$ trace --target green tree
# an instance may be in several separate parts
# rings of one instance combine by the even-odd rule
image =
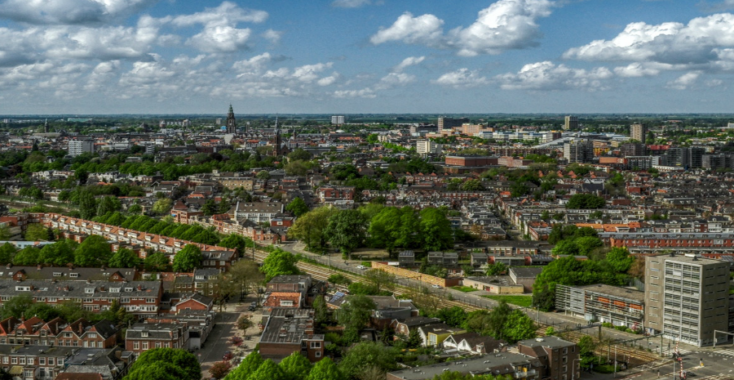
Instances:
[[[628,272],[636,258],[632,256],[631,257],[629,251],[625,248],[614,247],[608,252],[606,256],[606,261],[611,265],[615,272],[620,273],[624,273]]]
[[[330,217],[324,233],[326,237],[333,247],[339,248],[342,253],[351,253],[355,249],[361,245],[365,238],[367,221],[363,214],[357,210],[344,210]]]
[[[258,179],[262,179],[266,180],[271,178],[270,173],[264,170],[257,173],[256,176]]]
[[[41,319],[45,321],[49,321],[55,318],[60,316],[59,310],[52,306],[44,303],[35,303],[28,308],[25,312],[26,319],[31,316],[36,316]]]
[[[138,204],[132,204],[127,210],[128,214],[135,215],[139,215],[142,211],[142,207]]]
[[[144,259],[144,267],[146,271],[163,272],[167,271],[171,264],[169,259],[164,253],[160,252],[156,252],[149,255]]]
[[[346,329],[351,329],[359,331],[365,327],[369,321],[372,311],[377,307],[373,300],[366,296],[362,295],[349,295],[346,299],[341,308],[337,312],[337,318],[340,324],[345,326]]]
[[[167,368],[177,368],[179,371],[174,372],[179,380],[201,380],[201,368],[198,360],[195,355],[184,349],[160,348],[156,348],[144,352],[141,354],[131,368],[131,373],[127,376],[132,376],[134,372],[138,371],[142,372],[139,377],[132,377],[135,379],[146,379],[143,374],[152,373],[153,369],[164,366]],[[169,363],[173,367],[168,367]]]
[[[308,376],[312,368],[310,361],[298,352],[294,352],[279,363],[280,368],[282,369],[286,376],[286,380],[305,380]]]
[[[225,378],[225,380],[247,380],[251,375],[257,371],[260,366],[265,362],[258,351],[254,351],[246,356],[239,365],[239,366],[230,372]]]
[[[603,197],[596,196],[592,194],[586,194],[580,193],[572,196],[567,203],[566,208],[571,209],[597,209],[604,208],[606,202]]]
[[[521,340],[535,338],[537,328],[534,323],[526,314],[519,310],[515,310],[511,312],[503,329],[504,338],[510,343],[514,343]]]
[[[248,239],[238,234],[232,233],[220,241],[218,245],[224,247],[237,250],[241,255],[245,253],[246,248],[248,245]]]
[[[439,251],[453,247],[453,230],[450,222],[447,218],[445,212],[437,208],[430,207],[420,210],[420,231],[423,238],[423,249],[427,251]]]
[[[182,369],[173,364],[166,362],[159,362],[152,365],[143,367],[141,366],[134,366],[124,379],[125,380],[174,380],[187,379],[187,373]]]
[[[77,198],[79,206],[80,218],[90,220],[96,216],[97,207],[96,206],[96,201],[94,195],[89,191],[83,189],[79,189]]]
[[[98,235],[90,235],[77,248],[74,253],[74,264],[78,266],[87,267],[94,267],[103,265],[107,265],[112,254],[110,245],[105,238]]]
[[[495,276],[499,275],[503,273],[507,270],[507,266],[503,263],[502,262],[498,262],[498,263],[488,265],[486,271],[487,276]]]
[[[12,262],[12,260],[15,255],[18,249],[13,245],[9,243],[4,243],[0,248],[0,265],[6,265]]]
[[[96,215],[100,216],[105,215],[109,213],[113,213],[120,210],[122,206],[120,201],[115,197],[110,196],[106,196],[100,200],[97,209]]]
[[[25,241],[48,241],[48,232],[46,228],[42,224],[36,223],[32,223],[27,225],[25,235]]]
[[[207,199],[201,209],[201,210],[205,216],[210,216],[216,214],[218,210],[218,207],[214,199],[209,198],[211,199]]]
[[[30,246],[23,249],[16,254],[13,259],[13,265],[30,266],[38,265],[39,261],[40,249]]]
[[[313,156],[311,153],[301,148],[297,148],[292,152],[288,155],[289,160],[297,161],[298,160],[302,161],[306,161],[310,160]]]
[[[298,259],[292,254],[277,248],[276,250],[270,253],[264,260],[260,271],[266,275],[266,281],[270,281],[273,278],[280,275],[293,275],[301,273],[296,266]]]
[[[323,206],[310,211],[298,218],[293,225],[288,231],[288,235],[293,238],[305,242],[308,249],[314,252],[321,252],[326,248],[327,240],[325,231],[329,223],[329,219],[339,211],[337,209],[327,206]]]
[[[394,207],[384,207],[372,218],[368,230],[370,238],[370,246],[377,248],[386,248],[390,253],[394,252],[401,242],[399,241],[401,230],[401,211]]]
[[[173,263],[173,270],[176,272],[191,272],[195,269],[201,267],[203,256],[201,250],[198,246],[192,244],[188,244],[174,256]]]
[[[315,312],[315,316],[314,318],[316,323],[325,323],[329,321],[329,314],[325,299],[321,296],[317,296],[313,303],[313,308]]]
[[[309,166],[301,161],[291,161],[284,166],[284,170],[286,175],[293,176],[305,176],[308,174]]]
[[[324,358],[315,364],[313,368],[310,372],[306,380],[347,380],[347,377],[341,372],[337,366],[329,357]]]
[[[286,207],[285,209],[293,214],[297,217],[301,216],[309,211],[309,209],[307,205],[303,199],[299,197],[295,197]]]
[[[494,308],[488,313],[489,331],[489,335],[497,339],[505,339],[505,334],[504,329],[506,328],[510,315],[512,311],[509,306],[505,300],[500,300],[498,305]]]
[[[396,276],[383,270],[375,269],[370,269],[364,273],[365,280],[369,286],[372,286],[378,294],[383,290],[394,291],[396,284]]]
[[[264,361],[256,371],[249,376],[247,380],[288,380],[289,378],[285,372],[277,365],[273,361],[268,359]]]
[[[350,279],[342,274],[338,273],[337,273],[330,275],[327,280],[329,282],[336,285],[348,285],[352,283],[351,279]]]
[[[131,268],[135,267],[139,265],[141,261],[136,253],[130,249],[125,248],[121,248],[113,254],[108,263],[110,267],[115,268]]]
[[[152,211],[157,214],[162,215],[168,213],[172,206],[172,200],[168,198],[163,198],[156,201],[153,206]]]
[[[74,262],[74,253],[79,244],[71,240],[63,240],[55,243],[44,246],[41,250],[39,256],[39,263],[48,264],[59,266],[63,266]]]
[[[355,377],[364,372],[367,368],[374,367],[380,368],[384,372],[388,372],[397,368],[397,356],[392,348],[386,346],[379,342],[361,342],[349,349],[338,366],[342,373],[349,377]]]
[[[485,188],[481,181],[476,179],[471,179],[466,181],[462,184],[461,189],[465,191],[481,191],[485,190]]]
[[[10,317],[20,318],[24,315],[25,311],[29,309],[34,303],[32,296],[29,294],[22,294],[11,298],[3,303],[0,309],[1,314],[3,319]]]

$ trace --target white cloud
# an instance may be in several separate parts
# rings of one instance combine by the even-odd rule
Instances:
[[[718,79],[712,79],[705,82],[706,86],[711,87],[717,87],[723,85],[724,83],[722,80]]]
[[[495,80],[502,84],[500,88],[510,90],[565,90],[570,89],[597,90],[606,89],[604,81],[613,77],[613,73],[609,69],[602,67],[595,68],[591,70],[569,68],[564,65],[556,65],[549,61],[544,61],[525,65],[518,73],[509,73],[496,76]]]
[[[402,72],[405,68],[422,63],[425,59],[425,56],[421,56],[419,57],[408,57],[406,58],[400,63],[393,68],[393,72]]]
[[[628,24],[622,32],[611,40],[596,40],[586,45],[570,49],[563,54],[564,58],[606,62],[623,61],[656,63],[661,68],[671,70],[702,70],[713,71],[734,69],[733,60],[734,56],[729,48],[734,47],[734,15],[726,13],[691,19],[688,24],[673,22],[651,25],[641,22]]]
[[[626,66],[622,66],[614,68],[614,73],[621,77],[635,77],[654,76],[659,75],[660,69],[651,66],[653,65],[634,62]]]
[[[183,27],[202,24],[203,28],[201,32],[188,39],[186,43],[204,52],[215,53],[225,53],[234,52],[245,48],[252,32],[249,28],[240,29],[236,26],[240,22],[262,23],[268,18],[268,13],[264,11],[244,9],[233,3],[226,1],[216,8],[208,8],[204,11],[192,14],[173,17],[170,22],[176,26]]]
[[[376,95],[373,89],[368,88],[358,90],[338,90],[334,92],[333,96],[337,98],[376,98]]]
[[[402,15],[388,28],[382,28],[369,40],[375,45],[399,40],[407,44],[420,44],[435,48],[447,48],[456,50],[460,56],[475,56],[481,54],[499,54],[507,50],[528,48],[537,45],[537,40],[541,35],[536,20],[550,15],[553,2],[549,0],[499,0],[478,13],[477,21],[465,28],[461,27],[453,29],[445,36],[442,29],[444,21],[431,14],[426,14],[416,17],[407,12]]]
[[[255,56],[247,60],[238,61],[233,64],[233,69],[239,73],[239,76],[252,75],[259,75],[266,66],[268,64],[271,62],[271,55],[266,52],[265,53]]]
[[[474,70],[470,70],[467,68],[460,68],[458,70],[444,74],[434,81],[435,84],[457,88],[468,87],[474,87],[488,84],[488,81],[486,77],[480,75],[478,71]]]
[[[0,18],[5,18],[20,22],[45,25],[56,24],[88,24],[101,23],[127,16],[153,4],[159,0],[0,0]]]
[[[371,0],[335,0],[332,2],[332,6],[336,7],[345,8],[356,8],[367,5],[371,4]]]
[[[317,83],[320,86],[328,86],[333,84],[338,80],[342,77],[341,76],[338,72],[333,72],[331,76],[324,77],[318,80]]]
[[[295,68],[292,77],[300,81],[305,82],[312,82],[318,78],[318,73],[319,73],[333,66],[333,63],[329,62],[327,63],[321,63],[309,65],[305,65],[300,67]]]
[[[425,44],[431,46],[439,44],[443,33],[442,26],[445,22],[430,14],[414,17],[411,13],[407,12],[402,15],[389,28],[382,28],[374,35],[369,40],[375,45],[393,41],[401,41],[408,44]]]
[[[269,29],[262,33],[262,37],[264,38],[273,44],[278,44],[284,32],[280,31],[276,31],[272,29]]]
[[[698,71],[693,71],[684,74],[674,80],[667,83],[667,87],[678,90],[684,90],[694,85],[702,73]]]
[[[251,33],[250,28],[239,29],[229,26],[216,26],[214,27],[206,27],[199,33],[190,38],[186,43],[201,51],[210,53],[225,52],[234,52],[247,47],[247,43]]]
[[[226,1],[216,8],[208,8],[204,11],[188,15],[177,16],[172,19],[173,24],[179,26],[190,26],[198,24],[202,24],[206,26],[230,26],[240,22],[261,23],[265,21],[269,16],[267,12],[259,10],[252,10],[240,8],[237,4]]]

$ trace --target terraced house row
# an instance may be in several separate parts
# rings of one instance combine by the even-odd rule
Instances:
[[[148,249],[166,254],[172,262],[174,255],[188,244],[197,245],[201,250],[204,257],[203,264],[204,268],[214,268],[222,270],[227,270],[238,257],[236,250],[217,246],[202,244],[180,239],[138,231],[78,218],[74,218],[54,213],[34,214],[33,218],[39,220],[44,226],[60,230],[66,238],[81,242],[89,235],[98,235],[114,243],[111,249],[129,248],[136,252],[140,258],[145,259]]]

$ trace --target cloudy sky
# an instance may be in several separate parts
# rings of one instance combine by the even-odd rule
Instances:
[[[238,113],[447,113],[552,112],[556,113],[615,112],[734,112],[734,0],[309,0],[0,0],[0,114],[107,113],[225,113],[230,101]]]

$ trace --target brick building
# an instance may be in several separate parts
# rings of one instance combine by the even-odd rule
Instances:
[[[316,362],[322,359],[324,355],[324,335],[314,334],[314,310],[308,309],[274,308],[267,317],[264,326],[259,345],[260,353],[264,358],[282,359],[297,351],[304,355],[312,362]]]
[[[563,380],[580,379],[579,350],[575,343],[572,343],[553,336],[547,336],[542,338],[530,339],[517,342],[517,346],[519,353],[538,358],[545,368],[541,378],[552,380]]]
[[[139,354],[148,350],[158,348],[185,348],[187,339],[188,331],[186,324],[180,323],[157,323],[153,324],[145,322],[143,323],[138,323],[127,329],[125,339],[125,350]]]

